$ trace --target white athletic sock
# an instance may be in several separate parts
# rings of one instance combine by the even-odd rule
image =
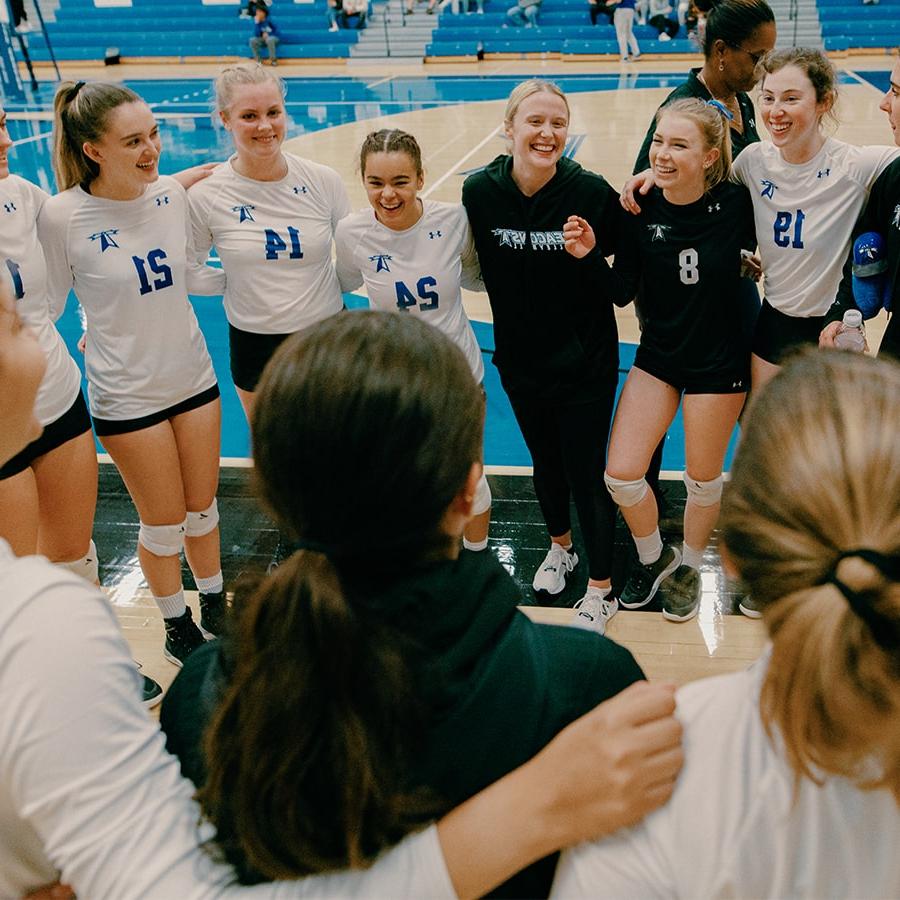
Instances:
[[[685,541],[683,545],[682,554],[682,564],[686,565],[695,570],[699,570],[701,564],[702,550],[696,550],[688,546]]]
[[[199,578],[195,577],[198,591],[205,594],[214,593],[220,593],[223,589],[224,584],[222,571],[220,569],[217,573],[207,578]]]
[[[652,533],[644,537],[639,537],[633,536],[639,559],[643,565],[649,565],[655,562],[660,558],[663,548],[663,544],[658,527]]]
[[[559,547],[566,551],[567,553],[571,553],[573,548],[573,542],[571,542],[567,545],[563,545],[563,544],[557,541],[551,540],[551,549],[554,547]]]
[[[164,618],[176,618],[184,614],[186,607],[183,589],[180,589],[178,592],[170,596],[162,597],[153,597],[158,606]]]
[[[463,547],[469,551],[478,552],[485,550],[488,545],[488,538],[486,537],[481,541],[474,542],[469,540],[463,536]]]
[[[589,596],[596,596],[600,599],[604,599],[611,594],[612,590],[611,586],[607,587],[596,586],[588,584],[585,593],[585,598]]]

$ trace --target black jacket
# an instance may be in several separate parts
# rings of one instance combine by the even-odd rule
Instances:
[[[853,239],[861,234],[872,231],[880,233],[886,241],[888,265],[888,277],[892,286],[892,297],[890,318],[878,352],[888,354],[900,359],[900,324],[897,319],[900,312],[900,159],[894,161],[883,171],[874,184],[866,205],[854,228]],[[842,319],[844,310],[856,307],[853,297],[852,282],[852,246],[844,268],[844,272],[837,296],[827,315],[828,322]]]
[[[740,92],[736,95],[743,122],[743,132],[730,128],[732,156],[736,157],[749,144],[759,142],[760,138],[756,127],[754,106],[747,93]],[[660,108],[676,100],[695,98],[707,101],[713,98],[709,91],[699,78],[700,68],[690,70],[687,80],[672,91],[666,98]],[[649,168],[649,150],[656,127],[656,120],[654,116],[639,152],[633,170],[635,174]]]
[[[516,607],[522,598],[514,581],[491,554],[463,552],[457,560],[433,564],[373,591],[365,600],[366,608],[410,638],[421,648],[420,660],[412,671],[427,711],[427,729],[422,748],[409,772],[409,787],[426,785],[441,798],[447,811],[532,757],[567,724],[644,676],[629,651],[601,636],[573,628],[535,624]],[[169,750],[179,757],[185,775],[200,784],[204,778],[198,740],[213,708],[224,675],[219,641],[198,649],[188,658],[165,698],[160,719]],[[555,860],[549,859],[542,865],[537,863],[500,893],[506,896],[534,896],[548,893]]]
[[[468,215],[493,314],[495,343],[494,361],[507,392],[527,392],[530,397],[563,397],[572,403],[606,394],[618,375],[618,339],[613,306],[618,297],[610,271],[603,257],[612,253],[620,214],[617,195],[605,180],[566,157],[559,160],[554,177],[532,197],[524,196],[512,178],[512,156],[502,155],[464,182],[462,200]],[[591,223],[599,242],[599,251],[580,261],[566,252],[562,237],[563,226],[570,215],[580,215]]]

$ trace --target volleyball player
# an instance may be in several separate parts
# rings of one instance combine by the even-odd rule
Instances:
[[[342,290],[351,291],[365,283],[372,308],[416,314],[448,335],[464,353],[478,385],[484,381],[484,366],[481,351],[463,305],[461,289],[484,290],[465,211],[461,206],[421,199],[417,195],[425,183],[420,148],[414,136],[403,131],[386,129],[368,134],[360,150],[360,171],[372,209],[352,213],[339,224],[336,235],[337,270]],[[463,535],[464,547],[476,552],[487,548],[491,501],[490,487],[482,471],[476,491],[472,518]]]
[[[89,401],[97,435],[119,470],[140,515],[138,550],[141,567],[165,620],[165,656],[177,665],[205,639],[185,605],[179,556],[183,547],[200,591],[201,627],[210,635],[220,631],[225,608],[219,548],[218,512],[215,499],[218,477],[220,411],[219,392],[207,349],[188,298],[188,292],[220,294],[225,283],[222,272],[193,263],[185,190],[174,178],[158,175],[160,142],[156,123],[147,105],[129,88],[105,83],[64,82],[55,98],[54,169],[61,192],[45,201],[37,226],[47,261],[49,303],[58,316],[72,287],[86,313],[87,327],[85,362],[89,384]]]
[[[686,762],[671,802],[637,827],[563,855],[553,894],[560,897],[888,898],[900,896],[900,717],[900,510],[900,368],[893,362],[829,350],[790,361],[752,403],[724,499],[721,525],[726,565],[735,569],[759,603],[772,644],[749,670],[695,682],[678,691],[678,711],[686,733]]]
[[[337,222],[351,211],[343,181],[333,169],[282,151],[287,125],[282,78],[255,62],[226,66],[215,81],[216,112],[234,140],[235,154],[207,179],[192,187],[188,195],[195,248],[199,262],[203,262],[214,244],[227,276],[224,301],[229,327],[232,378],[248,421],[252,415],[253,393],[264,366],[278,345],[289,335],[342,310],[343,302],[332,260],[332,241]]]
[[[632,568],[618,602],[625,608],[641,608],[660,592],[664,618],[680,622],[695,617],[700,602],[700,560],[717,519],[722,491],[722,468],[727,447],[749,387],[749,353],[742,339],[738,306],[742,251],[756,247],[752,206],[748,190],[728,180],[731,159],[728,124],[716,105],[695,98],[674,101],[659,110],[650,153],[656,187],[642,201],[642,212],[624,223],[614,267],[625,283],[625,291],[640,306],[642,325],[640,343],[619,401],[610,441],[605,481],[634,538],[640,564]],[[659,528],[657,503],[644,478],[655,448],[682,404],[684,419],[687,499],[682,552],[663,545]],[[565,226],[570,251],[584,254],[593,249],[595,239],[584,222],[576,218]]]
[[[493,359],[532,458],[534,486],[552,545],[534,577],[533,589],[558,595],[579,559],[572,546],[570,499],[574,499],[588,557],[588,585],[575,622],[602,631],[617,608],[610,581],[616,508],[597,477],[603,467],[618,377],[618,337],[613,309],[614,279],[600,252],[583,261],[566,254],[562,227],[571,214],[581,214],[598,234],[603,253],[611,253],[618,219],[617,198],[607,182],[564,156],[570,113],[564,93],[550,81],[530,80],[517,85],[507,102],[503,126],[512,148],[465,181],[462,200],[469,219],[494,320],[495,352]]]

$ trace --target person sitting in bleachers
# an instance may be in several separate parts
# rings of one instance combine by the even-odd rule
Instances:
[[[327,0],[327,4],[326,13],[330,32],[335,32],[339,30],[339,23],[341,18],[342,8],[342,0]]]
[[[653,26],[659,33],[659,41],[669,41],[677,35],[680,28],[677,18],[675,18],[673,8],[669,0],[649,0],[649,25]]]
[[[599,16],[604,15],[606,16],[610,25],[613,23],[613,18],[615,10],[616,4],[607,3],[602,0],[588,0],[589,4],[589,12],[592,26],[597,25],[597,20]]]
[[[349,29],[352,28],[359,30],[366,28],[368,0],[343,0],[342,9],[340,16],[340,21],[341,27]]]
[[[255,60],[261,63],[260,50],[264,43],[267,48],[271,66],[277,66],[277,47],[281,39],[280,31],[269,15],[268,7],[263,3],[257,3],[254,15],[254,34],[250,39],[249,44]]]
[[[507,20],[506,24],[518,26],[532,27],[538,24],[538,16],[542,0],[517,0],[516,5],[511,7],[507,10]]]

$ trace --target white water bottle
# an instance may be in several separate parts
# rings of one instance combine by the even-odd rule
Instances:
[[[865,352],[866,342],[862,314],[859,310],[851,309],[844,312],[840,330],[835,338],[835,348],[860,352]]]

